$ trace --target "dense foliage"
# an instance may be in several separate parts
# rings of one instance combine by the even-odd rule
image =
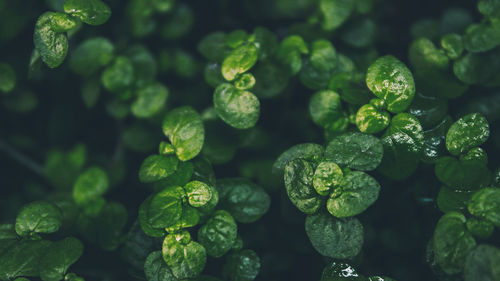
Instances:
[[[500,0],[450,1],[346,0],[191,0],[32,0],[20,1],[0,0],[0,175],[0,280],[82,281],[87,280],[206,281],[298,280],[349,281],[439,280],[444,281],[500,281]]]

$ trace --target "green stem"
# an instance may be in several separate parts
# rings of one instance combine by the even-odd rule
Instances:
[[[11,146],[6,142],[2,140],[0,140],[0,151],[4,152],[20,164],[24,166],[36,174],[42,177],[45,177],[43,167],[28,157],[24,155],[20,152]]]

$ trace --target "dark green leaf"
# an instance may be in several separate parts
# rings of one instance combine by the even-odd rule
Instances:
[[[227,253],[232,248],[237,236],[237,225],[231,214],[223,210],[217,210],[212,216],[198,231],[198,239],[200,244],[204,246],[208,255],[215,257],[220,257]]]
[[[91,38],[84,41],[75,49],[72,51],[69,63],[70,68],[77,74],[86,76],[91,75],[95,73],[101,68],[105,66],[110,63],[113,58],[114,54],[114,47],[112,43],[107,39],[103,37],[94,37],[96,38]]]
[[[62,213],[56,205],[45,201],[36,201],[24,206],[20,211],[16,218],[15,229],[18,235],[22,236],[26,236],[32,233],[52,233],[58,231],[62,224]]]
[[[252,93],[248,91],[242,91],[230,84],[226,83],[220,85],[215,89],[213,101],[215,109],[219,117],[225,122],[231,126],[238,129],[245,129],[253,127],[258,120],[260,112],[260,103],[257,97]]]
[[[148,211],[149,223],[154,228],[164,228],[168,226],[173,225],[181,218],[182,212],[182,201],[185,195],[185,193],[182,187],[175,186],[167,187],[158,193],[152,198]]]
[[[465,281],[474,281],[478,280],[485,281],[495,281],[500,280],[500,270],[498,269],[498,265],[500,262],[500,251],[497,247],[489,245],[482,244],[473,249],[468,255],[465,262],[464,275]]]
[[[63,279],[69,267],[78,260],[83,253],[83,244],[77,239],[73,237],[69,237],[53,243],[46,249],[46,253],[40,260],[40,276],[43,281],[58,281]]]
[[[337,219],[326,213],[320,213],[313,215],[306,216],[305,226],[306,232],[313,246],[318,252],[324,256],[340,259],[348,259],[354,257],[360,253],[363,243],[363,227],[359,221],[355,218]]]
[[[310,214],[317,212],[321,205],[322,199],[316,192],[313,186],[313,180],[315,167],[312,163],[306,160],[298,158],[291,161],[285,166],[284,178],[286,190],[289,198],[294,205],[303,213]]]
[[[254,251],[247,249],[233,253],[229,256],[226,264],[224,268],[224,275],[228,276],[230,281],[251,281],[255,279],[258,274],[260,270],[261,265],[260,260],[258,256]]]
[[[369,171],[375,169],[381,162],[383,155],[383,146],[379,139],[370,135],[358,133],[348,133],[335,138],[328,144],[325,153],[325,157],[331,160],[341,166],[345,166],[354,169],[365,171]]]
[[[84,171],[77,179],[74,185],[73,190],[73,197],[76,203],[80,205],[84,205],[92,201],[105,194],[109,187],[109,181],[106,172],[99,167],[91,167]]]
[[[313,161],[319,161],[323,157],[324,149],[322,145],[311,143],[305,143],[301,144],[298,144],[290,148],[281,154],[273,164],[273,173],[282,173],[284,170],[286,165],[291,161],[298,158],[301,158]]]
[[[154,115],[162,110],[165,106],[168,96],[168,89],[160,83],[154,83],[141,89],[137,93],[137,99],[132,103],[131,107],[131,111],[136,117],[141,118],[148,118]]]
[[[154,251],[149,254],[145,261],[144,266],[144,271],[147,281],[176,281],[178,280],[173,274],[168,266],[163,259],[162,255],[162,251]]]
[[[446,136],[446,145],[449,152],[454,155],[458,155],[468,151],[472,148],[479,146],[487,140],[489,136],[489,127],[488,122],[480,113],[472,113],[461,118],[454,123],[450,128]]]
[[[468,209],[471,214],[478,217],[489,221],[493,223],[496,227],[500,227],[500,188],[483,188],[474,194],[470,200],[468,204]]]
[[[107,4],[99,0],[67,0],[64,4],[64,11],[69,14],[78,18],[84,22],[90,25],[99,25],[103,24],[108,20],[111,15],[111,10]]]

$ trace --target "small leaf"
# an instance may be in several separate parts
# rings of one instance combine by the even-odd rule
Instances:
[[[39,275],[39,266],[40,258],[46,253],[46,249],[51,245],[51,242],[47,240],[23,240],[15,243],[0,255],[0,280],[11,280],[17,277],[23,276],[36,277]]]
[[[78,260],[83,253],[83,244],[78,239],[71,237],[67,237],[67,238],[53,243],[46,249],[46,253],[40,260],[40,276],[43,281],[58,281],[63,279],[69,267]]]
[[[342,25],[350,16],[354,8],[354,1],[348,0],[320,0],[319,7],[320,11],[323,16],[322,28],[327,31],[331,31],[336,29]]]
[[[63,17],[67,17],[66,20],[71,21],[72,19],[67,15],[63,13],[53,12],[47,12],[38,17],[35,27],[34,36],[33,38],[35,47],[42,59],[50,68],[54,68],[62,64],[67,54],[68,48],[68,40],[65,34],[62,34],[60,29],[57,28],[58,26],[53,24],[55,18]]]
[[[204,246],[208,255],[215,257],[220,257],[227,253],[232,248],[237,236],[237,225],[234,219],[229,212],[222,210],[217,210],[212,216],[198,231],[198,239],[200,244]]]
[[[212,194],[210,187],[206,184],[202,182],[198,181],[192,181],[190,182],[184,186],[184,188],[188,197],[188,201],[191,206],[196,207],[201,207],[205,205],[211,200]]]
[[[309,104],[309,111],[311,115],[312,119],[314,123],[320,126],[325,127],[333,123],[343,116],[342,106],[340,96],[336,92],[329,90],[324,90],[316,93],[311,97]]]
[[[385,56],[376,60],[367,70],[366,81],[368,87],[376,96],[385,100],[389,112],[398,113],[402,112],[408,108],[412,101],[415,93],[415,85],[411,71],[399,60],[392,56]]]
[[[165,232],[163,228],[156,228],[151,225],[149,217],[149,213],[150,205],[154,195],[151,195],[145,199],[141,204],[139,208],[138,214],[138,218],[141,228],[146,235],[153,237],[163,237],[165,236]]]
[[[281,154],[273,164],[273,173],[282,173],[284,170],[286,165],[291,161],[298,158],[302,158],[308,160],[314,161],[318,161],[322,158],[324,153],[324,149],[322,145],[311,143],[305,143],[299,144],[293,146]]]
[[[108,177],[105,171],[98,167],[91,167],[84,171],[77,179],[74,185],[73,190],[73,197],[76,203],[80,205],[84,205],[92,201],[105,194],[109,187],[109,182]]]
[[[363,212],[377,200],[380,190],[380,186],[374,178],[363,172],[354,171],[345,175],[339,187],[332,192],[327,202],[327,209],[329,213],[338,218],[349,217],[354,216]]]
[[[460,161],[450,156],[441,157],[436,163],[435,168],[435,175],[440,181],[455,190],[468,191],[476,190],[489,184],[491,177],[491,173],[485,164],[480,161],[474,160],[464,160]]]
[[[131,61],[127,58],[122,56],[118,56],[111,65],[110,65],[102,72],[101,79],[103,86],[109,91],[115,93],[119,93],[123,91],[128,87],[132,85],[134,78],[134,69]]]
[[[252,250],[246,249],[244,250],[238,251],[231,254],[228,258],[227,262],[224,267],[223,274],[233,281],[250,281],[254,280],[257,276],[260,270],[261,266],[260,260],[257,254]]]
[[[475,240],[465,226],[466,219],[462,214],[455,212],[451,212],[446,214],[439,220],[434,233],[434,246],[435,258],[442,270],[448,274],[455,274],[460,273],[463,269],[466,257],[476,244]]]
[[[489,137],[489,126],[487,121],[480,113],[472,113],[461,118],[454,123],[450,128],[446,136],[446,146],[449,152],[454,155],[458,155],[468,151],[472,148],[482,145]]]
[[[69,65],[74,72],[80,75],[88,76],[93,74],[112,61],[114,54],[114,45],[107,38],[101,37],[95,37],[83,41],[76,49],[72,50]]]
[[[350,265],[346,263],[342,263],[334,261],[324,269],[320,281],[345,281],[343,280],[350,281],[366,281],[365,277],[364,277],[357,272],[355,268]],[[367,281],[384,281],[386,280],[375,280],[370,279]],[[388,281],[392,280],[387,280]]]
[[[14,71],[10,65],[6,63],[0,62],[0,92],[7,93],[8,93],[14,89],[16,85],[16,75]]]
[[[133,102],[131,106],[131,110],[134,115],[139,118],[147,118],[151,117],[162,110],[165,106],[168,96],[168,89],[160,83],[154,83],[141,89],[137,93],[137,99]]]
[[[500,262],[500,249],[494,246],[482,244],[473,249],[468,255],[465,262],[464,273],[464,281],[489,280],[500,280],[500,272],[498,269],[498,265]]]
[[[99,25],[103,24],[108,20],[111,15],[111,10],[107,4],[99,0],[67,0],[64,4],[64,11],[69,14],[78,18],[84,22],[90,25]]]
[[[270,206],[270,197],[263,188],[253,183],[249,180],[244,178],[227,178],[218,180],[216,185],[219,195],[219,199],[221,202],[221,206],[230,213],[236,221],[243,223],[248,223],[255,222],[267,212]]]
[[[484,188],[478,191],[473,195],[468,204],[468,209],[471,214],[478,217],[489,221],[495,225],[496,227],[500,227],[500,188],[495,188]]]
[[[292,203],[302,212],[308,214],[314,214],[320,207],[322,202],[321,198],[316,192],[313,186],[314,166],[311,162],[303,159],[295,159],[287,163],[285,168],[284,177],[285,185],[288,196]]]
[[[355,257],[361,250],[363,243],[363,227],[359,221],[355,218],[337,219],[325,213],[319,213],[317,214],[306,216],[305,226],[306,232],[313,246],[318,252],[324,256],[340,259],[347,259]]]
[[[241,45],[235,49],[226,57],[222,63],[222,69],[221,69],[223,77],[227,80],[230,81],[234,80],[237,76],[244,73],[250,69],[257,62],[258,56],[258,50],[254,43],[249,43]]]
[[[147,281],[177,281],[178,279],[174,276],[169,267],[165,262],[162,255],[162,251],[154,251],[149,254],[144,263],[144,271]]]
[[[249,91],[242,91],[230,84],[226,83],[220,85],[215,89],[213,101],[216,112],[222,120],[231,126],[238,129],[245,129],[253,127],[258,120],[260,112],[260,103],[257,97]]]
[[[206,252],[204,247],[198,243],[191,240],[190,234],[185,231],[179,232],[181,233],[167,235],[163,243],[162,252],[163,257],[168,266],[170,267],[174,276],[180,279],[192,278],[200,274],[204,269],[206,262]]]
[[[341,166],[345,166],[354,169],[365,171],[369,171],[375,169],[381,162],[383,154],[383,146],[379,139],[370,135],[358,133],[348,133],[335,138],[328,144],[325,153],[325,157]]]
[[[182,199],[184,198],[185,194],[184,190],[180,187],[176,186],[167,187],[155,195],[152,199],[148,210],[149,224],[154,228],[164,228],[168,226],[175,225],[181,217],[182,213]]]
[[[170,140],[171,144],[175,147],[178,158],[182,161],[186,161],[191,159],[198,155],[202,148],[204,142],[205,134],[204,126],[198,113],[193,108],[186,106],[175,109],[169,112],[164,119],[162,128],[164,133]]]
[[[313,179],[313,185],[316,191],[320,195],[325,196],[329,194],[331,190],[337,187],[342,183],[343,173],[341,169],[335,162],[331,161],[322,161],[316,168]]]
[[[385,176],[395,180],[401,180],[410,176],[417,168],[424,144],[424,135],[423,130],[418,120],[413,116],[407,113],[400,113],[393,117],[390,125],[384,134],[381,139],[384,149],[382,161],[378,170]]]
[[[62,214],[58,207],[55,205],[45,201],[36,201],[24,206],[16,217],[15,229],[18,235],[22,236],[26,236],[32,233],[52,233],[58,231],[62,224]]]
[[[380,111],[374,106],[370,104],[366,104],[359,109],[356,115],[356,125],[361,132],[369,134],[375,134],[380,132],[385,129],[389,125],[390,121],[390,115],[385,111]]]

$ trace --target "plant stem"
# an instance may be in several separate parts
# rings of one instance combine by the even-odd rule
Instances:
[[[6,142],[4,140],[0,140],[0,151],[3,151],[20,164],[24,166],[33,172],[41,177],[44,177],[44,171],[41,165],[37,163],[33,160],[23,154],[11,146]]]

